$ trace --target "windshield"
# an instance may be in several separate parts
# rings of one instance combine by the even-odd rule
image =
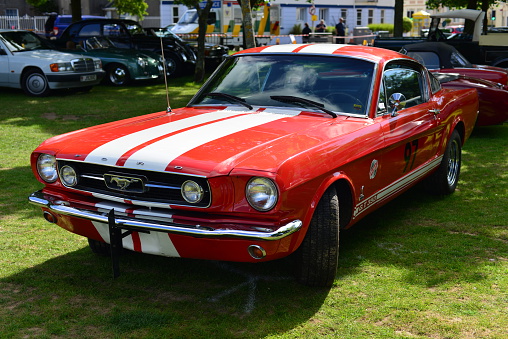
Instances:
[[[36,50],[45,49],[53,49],[52,45],[31,32],[15,31],[7,32],[0,33],[0,36],[7,46],[11,52],[19,52]]]
[[[220,69],[191,102],[190,105],[222,105],[235,102],[218,93],[236,97],[236,104],[241,100],[243,105],[260,106],[295,107],[297,106],[319,111],[318,106],[330,111],[358,115],[366,115],[368,101],[370,97],[374,68],[375,64],[364,60],[335,56],[331,57],[311,55],[287,54],[283,55],[248,55],[232,58],[226,61]]]
[[[197,11],[193,10],[188,10],[190,11],[185,12],[183,16],[179,19],[178,24],[184,24],[199,23],[197,22],[198,18]]]
[[[85,49],[87,50],[91,50],[106,49],[114,47],[114,46],[109,39],[102,37],[93,37],[85,40]]]
[[[131,35],[147,35],[142,27],[142,26],[136,23],[126,23],[127,30],[129,31]]]
[[[154,28],[153,33],[158,37],[170,37],[180,41],[183,41],[183,39],[179,36],[171,31],[170,28],[166,27],[167,28],[155,29]]]

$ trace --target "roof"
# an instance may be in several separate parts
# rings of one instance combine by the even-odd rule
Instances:
[[[420,43],[409,44],[402,47],[409,52],[433,52],[437,54],[440,60],[440,63],[443,68],[454,68],[451,62],[451,57],[453,53],[459,53],[454,47],[443,42],[424,42]]]

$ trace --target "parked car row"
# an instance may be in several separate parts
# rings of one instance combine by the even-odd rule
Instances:
[[[102,81],[118,87],[138,80],[159,79],[164,75],[173,77],[189,73],[193,70],[196,60],[195,46],[190,45],[179,37],[165,30],[143,29],[140,24],[132,20],[111,19],[96,17],[87,17],[80,21],[71,23],[71,16],[50,16],[46,24],[46,40],[30,32],[5,30],[0,38],[0,58],[6,62],[0,62],[0,86],[23,88],[27,94],[34,96],[45,96],[55,89],[80,88],[87,90]],[[72,79],[62,76],[62,70],[56,71],[49,66],[65,60],[71,64],[64,71],[78,73],[82,70],[73,66],[78,64],[70,61],[77,60],[93,60],[99,68],[95,74]],[[208,66],[215,68],[229,52],[225,46],[206,44],[205,59]],[[28,51],[37,53],[19,53]]]
[[[101,82],[104,76],[101,60],[97,57],[71,54],[57,51],[45,40],[31,32],[20,30],[0,30],[0,87],[22,88],[26,94],[33,96],[46,96],[53,90],[61,89],[76,88],[87,91]]]

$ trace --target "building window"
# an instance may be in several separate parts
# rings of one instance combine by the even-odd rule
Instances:
[[[345,9],[341,9],[341,17],[345,20],[343,21],[347,21],[347,10]]]
[[[368,24],[372,24],[373,22],[374,11],[371,9],[369,9],[368,12]]]
[[[172,11],[173,23],[177,23],[179,19],[179,10],[177,6],[173,6],[175,7],[172,7]]]
[[[319,9],[319,15],[318,19],[320,20],[324,20],[326,24],[328,15],[328,9],[326,8],[322,8],[324,9]]]
[[[297,8],[296,11],[296,20],[302,22],[306,21],[305,20],[306,14],[306,8]]]
[[[380,15],[380,23],[384,23],[385,21],[385,10],[382,9]]]
[[[412,18],[414,13],[414,10],[408,10],[407,13],[407,15],[405,15],[409,18]]]
[[[19,14],[18,9],[14,9],[10,8],[12,9],[6,9],[5,12],[5,16],[19,16]]]
[[[362,26],[362,11],[361,9],[357,9],[356,18],[356,26]]]

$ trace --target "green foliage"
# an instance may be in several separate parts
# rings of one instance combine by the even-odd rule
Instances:
[[[473,0],[474,1],[466,0],[426,0],[426,7],[430,9],[437,9],[445,7],[448,7],[452,9],[468,8],[471,9],[482,9],[483,1]],[[486,0],[488,4],[487,8],[499,2],[498,0]]]
[[[412,27],[412,20],[410,18],[406,17],[404,17],[403,20],[403,32],[405,32],[406,33],[411,31]]]
[[[372,24],[368,25],[369,29],[370,29],[374,32],[381,31],[387,31],[391,34],[393,34],[394,26],[393,24],[389,24],[383,23],[385,24]],[[412,28],[412,21],[411,19],[407,17],[403,17],[403,25],[402,25],[404,33],[410,32]]]
[[[302,33],[302,29],[300,24],[295,24],[289,33],[290,34],[300,34]]]
[[[388,31],[391,35],[393,33],[393,29],[394,25],[392,24],[382,23],[384,24],[369,24],[368,27],[372,32],[384,31]]]
[[[141,21],[144,16],[148,14],[147,11],[148,5],[145,0],[114,0],[114,4],[120,14],[127,14],[136,15]]]

